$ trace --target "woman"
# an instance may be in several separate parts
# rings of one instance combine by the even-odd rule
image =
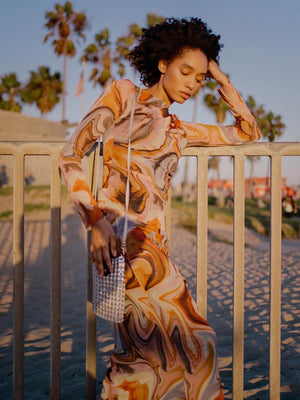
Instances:
[[[198,400],[223,399],[218,373],[215,333],[201,316],[190,294],[185,281],[170,258],[169,242],[166,233],[166,207],[170,183],[183,149],[188,146],[214,146],[228,144],[239,144],[257,140],[260,136],[256,122],[241,98],[217,64],[220,49],[219,36],[214,35],[200,19],[193,18],[189,20],[169,19],[154,27],[144,31],[143,37],[130,55],[131,63],[140,74],[146,89],[138,89],[130,80],[121,80],[112,83],[97,100],[63,149],[60,166],[75,205],[86,226],[91,228],[91,256],[100,276],[104,276],[104,265],[111,270],[110,256],[117,256],[117,239],[120,235],[124,218],[124,199],[127,174],[126,165],[128,137],[128,129],[133,93],[137,95],[131,140],[129,227],[127,238],[126,301],[124,322],[116,326],[116,346],[111,358],[111,366],[105,376],[101,399],[143,399],[170,400],[181,399]],[[220,93],[236,118],[236,125],[220,127],[180,121],[175,115],[169,114],[168,109],[173,102],[183,103],[200,89],[208,76],[214,78],[221,86]],[[81,159],[101,134],[104,146],[104,174],[98,202],[93,197],[82,173]]]

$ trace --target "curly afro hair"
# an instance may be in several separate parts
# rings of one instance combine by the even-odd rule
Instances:
[[[167,18],[166,20],[148,29],[143,29],[143,34],[139,41],[138,45],[129,53],[129,59],[132,65],[140,74],[140,80],[146,87],[150,87],[159,81],[161,74],[158,68],[159,61],[162,60],[169,62],[181,54],[184,48],[200,49],[206,56],[208,60],[212,59],[218,63],[219,53],[223,45],[219,43],[220,36],[213,33],[202,20],[198,18],[184,19]]]

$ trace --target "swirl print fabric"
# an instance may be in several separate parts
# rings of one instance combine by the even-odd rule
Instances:
[[[111,366],[106,372],[101,395],[102,400],[173,400],[178,399],[201,400],[223,399],[217,364],[216,339],[214,331],[201,316],[190,294],[185,280],[171,260],[168,239],[166,232],[166,207],[171,179],[176,169],[183,148],[187,146],[214,146],[226,144],[236,144],[257,140],[260,136],[255,120],[234,87],[229,83],[219,91],[236,118],[236,125],[220,127],[180,121],[175,115],[170,115],[162,101],[154,98],[146,90],[139,90],[130,80],[121,80],[112,83],[95,103],[68,141],[61,154],[60,167],[76,207],[87,228],[104,214],[112,223],[117,236],[122,232],[125,212],[124,205],[126,177],[127,136],[133,91],[138,92],[131,139],[130,202],[128,214],[127,256],[125,276],[126,290],[124,323],[114,325],[115,348],[111,358]],[[103,184],[96,203],[89,189],[81,168],[81,160],[101,134],[104,146],[103,163]]]

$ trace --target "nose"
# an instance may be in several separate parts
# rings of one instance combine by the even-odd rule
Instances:
[[[190,80],[186,82],[186,86],[191,92],[193,90],[194,86],[194,84],[192,80]]]

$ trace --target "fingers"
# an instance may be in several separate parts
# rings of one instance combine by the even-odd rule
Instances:
[[[116,239],[115,234],[110,222],[106,218],[102,218],[94,224],[92,228],[91,239],[90,254],[91,260],[94,264],[101,278],[105,275],[105,270],[113,273],[113,266],[111,262],[111,256],[115,257],[117,256],[116,245]]]
[[[96,249],[91,246],[90,253],[91,261],[95,266],[101,278],[105,275],[106,270],[110,272],[113,272],[113,266],[111,262],[110,253],[108,247],[107,247]]]
[[[102,251],[103,260],[106,266],[110,272],[113,272],[113,267],[111,263],[110,254],[108,247],[105,247]]]
[[[105,271],[104,267],[102,254],[101,249],[94,249],[92,245],[91,247],[90,250],[90,257],[91,261],[95,266],[97,271],[101,278],[104,276]]]
[[[116,236],[114,235],[112,235],[110,239],[110,247],[111,253],[113,257],[117,257],[117,243]]]
[[[217,81],[220,85],[224,86],[225,84],[229,82],[229,79],[227,75],[223,73],[223,72],[215,61],[211,59],[208,64],[208,75]]]

